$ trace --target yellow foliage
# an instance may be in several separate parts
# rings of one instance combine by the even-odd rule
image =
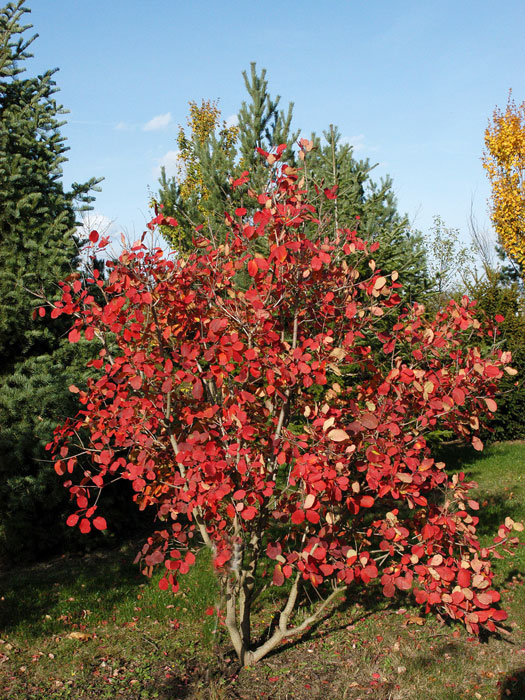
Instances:
[[[213,157],[218,154],[225,162],[233,161],[239,130],[237,126],[228,126],[226,122],[221,120],[221,113],[215,101],[202,100],[200,105],[193,101],[189,102],[189,114],[187,120],[187,130],[180,125],[177,138],[178,152],[176,175],[174,179],[177,186],[177,192],[172,201],[164,204],[169,206],[166,212],[178,219],[179,225],[175,230],[170,226],[160,226],[160,230],[164,238],[181,253],[192,248],[191,241],[196,226],[206,220],[213,206],[213,178],[210,174],[210,169],[215,176]],[[203,155],[207,152],[211,156],[203,158],[206,166],[202,166]],[[192,213],[192,219],[187,214],[186,203]],[[212,145],[208,142],[213,138],[217,141]],[[195,215],[195,209],[199,213],[201,221]]]
[[[202,147],[219,126],[221,113],[215,101],[202,100],[200,107],[193,101],[189,102],[190,112],[187,122],[190,132],[188,136],[180,126],[177,141],[179,148],[179,177],[181,198],[185,199],[196,193],[200,201],[205,200],[209,197],[209,192],[206,186],[200,165],[197,147]],[[234,147],[238,131],[236,126],[228,127],[224,121],[219,133],[225,153]]]
[[[483,165],[488,175],[492,188],[491,218],[500,241],[507,253],[525,270],[525,102],[518,106],[509,94],[507,106],[504,112],[496,108],[485,132],[485,150],[483,156]]]

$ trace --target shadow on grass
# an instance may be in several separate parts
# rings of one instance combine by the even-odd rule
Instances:
[[[502,700],[523,700],[525,697],[525,668],[521,668],[513,671],[502,681],[500,688],[500,693],[499,698]]]
[[[498,528],[504,522],[506,517],[510,517],[516,521],[520,520],[522,509],[522,505],[515,500],[510,500],[508,492],[500,491],[486,496],[477,496],[480,503],[480,513],[478,526],[476,526],[477,534],[482,537],[497,534]]]
[[[349,588],[345,596],[339,603],[325,613],[304,632],[296,637],[292,637],[289,641],[271,651],[266,658],[270,658],[296,647],[305,642],[319,638],[319,628],[329,620],[333,620],[334,624],[327,630],[323,631],[323,636],[327,633],[331,634],[372,616],[380,610],[385,610],[398,605],[399,601],[393,602],[383,596],[379,587],[372,585],[365,588]],[[257,641],[257,645],[263,643],[273,632],[278,623],[278,615],[276,615],[272,623]],[[342,615],[347,615],[350,610],[354,610],[359,608],[352,618],[346,616],[340,625],[335,619]],[[297,606],[299,610],[302,603],[309,602],[307,596],[303,593],[302,599]]]
[[[474,465],[477,460],[481,460],[486,456],[486,452],[479,452],[474,450],[472,446],[460,443],[450,443],[438,446],[433,451],[433,456],[437,461],[441,461],[446,464],[448,473],[462,469],[466,466],[468,468]]]
[[[436,667],[445,654],[449,654],[451,656],[456,655],[460,646],[457,642],[450,641],[435,647],[432,654],[426,654],[417,656],[407,662],[412,671],[418,672],[427,671]]]
[[[509,486],[499,488],[495,484],[490,486],[490,494],[483,488],[476,489],[472,497],[480,502],[479,521],[477,528],[477,534],[481,537],[495,535],[500,524],[504,523],[506,516],[518,521],[522,518],[523,507],[519,499],[514,497]],[[466,474],[466,481],[472,480],[477,482],[483,469],[483,461],[498,454],[498,445],[488,447],[486,451],[480,452],[475,451],[470,445],[443,445],[436,451],[436,459],[445,462],[448,474],[461,470]]]
[[[159,695],[159,700],[183,700],[187,698],[192,698],[206,700],[210,698],[221,698],[233,700],[239,697],[231,685],[237,678],[242,668],[232,649],[230,657],[226,658],[221,649],[216,648],[216,657],[213,664],[206,664],[193,658],[188,660],[185,664],[185,673],[162,683],[158,689]]]
[[[0,629],[7,632],[15,627],[21,627],[27,633],[35,634],[52,631],[53,623],[44,617],[56,611],[64,597],[64,592],[70,587],[75,593],[75,598],[70,598],[68,605],[71,616],[80,618],[84,609],[91,607],[95,613],[97,603],[103,590],[104,613],[111,609],[124,597],[130,594],[144,579],[137,566],[132,565],[134,546],[130,545],[125,548],[108,550],[82,556],[65,556],[37,565],[25,568],[12,569],[0,575]],[[78,595],[80,588],[82,596]]]

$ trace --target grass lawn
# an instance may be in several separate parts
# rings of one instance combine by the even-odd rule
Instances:
[[[359,595],[351,590],[306,637],[281,649],[254,668],[240,671],[220,625],[216,630],[216,616],[207,616],[204,611],[216,602],[216,591],[206,552],[201,552],[196,565],[182,581],[181,591],[175,596],[158,590],[157,579],[147,581],[131,563],[139,544],[135,543],[121,549],[78,557],[65,557],[27,568],[20,567],[0,575],[0,699],[5,700],[43,700],[51,697],[90,700],[97,698],[219,700],[233,699],[298,700],[439,700],[525,698],[525,597],[522,583],[525,560],[525,547],[514,557],[496,563],[497,583],[502,593],[504,606],[510,613],[508,636],[480,641],[469,637],[460,626],[443,626],[431,618],[423,619],[407,597],[387,602],[372,588]],[[480,455],[469,450],[450,450],[446,457],[450,469],[460,469],[479,484],[476,497],[481,501],[482,539],[488,543],[506,514],[517,520],[525,518],[525,443],[503,443],[492,446]],[[256,618],[262,634],[272,609]]]

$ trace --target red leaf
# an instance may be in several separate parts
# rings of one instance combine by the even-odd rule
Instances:
[[[319,257],[315,256],[312,259],[311,263],[311,267],[314,271],[318,271],[322,268],[323,264]]]
[[[464,404],[465,400],[465,394],[461,389],[457,388],[455,388],[452,392],[452,396],[457,405],[461,406]]]
[[[185,562],[190,566],[192,566],[195,562],[196,559],[194,554],[192,552],[188,551],[185,556]]]
[[[107,525],[106,521],[103,517],[99,516],[93,519],[93,526],[97,529],[102,531],[107,529]]]
[[[394,596],[396,592],[396,588],[391,581],[383,587],[383,594],[387,597],[394,597]]]
[[[236,188],[248,182],[250,176],[249,175],[248,171],[243,171],[243,172],[239,178],[235,179],[232,183],[232,188]]]
[[[192,393],[194,399],[198,400],[202,399],[203,395],[203,385],[201,380],[197,379],[193,384]]]
[[[461,568],[458,572],[457,579],[459,585],[463,588],[467,588],[470,586],[471,578],[471,572],[466,569]]]
[[[141,388],[142,384],[142,379],[140,376],[136,375],[129,380],[129,383],[133,389],[137,390]]]
[[[89,240],[94,244],[98,242],[99,238],[99,234],[96,230],[92,230],[89,235]]]
[[[492,614],[492,618],[497,621],[503,621],[507,619],[508,615],[506,611],[502,610],[495,610]]]
[[[484,372],[484,374],[488,377],[496,377],[500,375],[501,374],[501,370],[496,366],[492,365],[486,365]]]
[[[267,548],[267,553],[268,557],[272,559],[276,559],[281,553],[282,549],[280,543],[268,543]]]
[[[320,546],[317,546],[314,551],[313,549],[312,556],[319,561],[324,560],[326,556],[327,552],[327,551],[324,547]]]
[[[91,530],[91,526],[90,522],[87,518],[83,518],[80,522],[79,528],[82,533],[85,534],[89,533]]]
[[[277,564],[274,569],[272,581],[273,585],[280,586],[284,584],[285,578],[280,564]]]
[[[75,526],[78,522],[79,518],[79,516],[75,514],[71,514],[68,518],[67,517],[66,524],[71,527]]]
[[[309,522],[313,524],[317,524],[320,520],[320,516],[318,512],[310,509],[306,512],[306,518]]]
[[[253,259],[248,262],[247,270],[248,268],[248,273],[251,277],[255,277],[258,271],[258,267],[256,262]]]
[[[296,524],[300,524],[304,521],[305,517],[305,514],[303,510],[297,509],[292,513],[291,518],[292,523]]]
[[[336,194],[338,187],[338,185],[336,185],[331,188],[324,188],[324,192],[325,196],[329,199],[335,199],[337,195]]]
[[[248,506],[241,511],[241,517],[245,520],[249,520],[247,521],[254,519],[257,514],[257,510],[252,506]]]
[[[75,343],[79,341],[81,337],[79,330],[75,328],[71,329],[68,335],[68,339],[70,343]]]
[[[377,418],[374,414],[366,413],[359,417],[358,422],[364,427],[370,429],[374,429],[378,427],[379,422]]]

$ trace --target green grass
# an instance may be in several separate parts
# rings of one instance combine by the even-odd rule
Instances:
[[[445,453],[444,457],[449,467],[457,471],[463,471],[468,479],[477,483],[478,487],[471,493],[480,503],[478,534],[483,545],[490,545],[499,525],[508,516],[517,521],[525,519],[525,442],[494,444],[481,454],[469,448],[456,448]],[[503,560],[495,560],[494,567],[504,604],[509,596],[518,603],[514,608],[513,620],[519,623],[521,628],[525,630],[525,594],[523,586],[514,584],[521,583],[525,570],[525,546],[520,546],[513,557],[507,557]]]
[[[171,679],[184,679],[187,674],[186,664],[193,655],[213,658],[213,621],[203,613],[215,601],[215,583],[206,553],[201,553],[198,564],[182,581],[181,591],[175,596],[160,591],[157,584],[160,573],[149,582],[132,563],[137,544],[120,549],[78,558],[62,558],[38,566],[14,570],[1,577],[0,624],[2,638],[0,653],[7,657],[0,666],[0,697],[5,698],[142,698],[169,697],[159,691],[159,686],[168,685]],[[185,634],[177,634],[180,626]]]
[[[215,630],[216,618],[204,615],[206,608],[216,602],[217,592],[206,552],[201,552],[194,567],[186,577],[181,577],[181,591],[175,596],[158,590],[158,576],[149,581],[131,564],[139,542],[120,549],[76,557],[65,557],[32,567],[14,569],[0,576],[0,698],[7,700],[37,700],[52,699],[93,700],[97,698],[219,700],[235,699],[310,700],[329,697],[334,700],[437,700],[525,698],[525,597],[522,581],[525,559],[523,546],[515,557],[496,562],[497,582],[510,615],[508,636],[480,641],[472,638],[459,626],[443,626],[433,618],[423,619],[407,597],[387,602],[372,588],[359,594],[353,590],[305,638],[285,645],[254,668],[240,671],[221,628]],[[460,469],[479,484],[476,494],[482,505],[480,512],[482,540],[489,545],[498,524],[508,515],[517,520],[524,518],[525,485],[522,466],[525,461],[525,444],[496,444],[481,454],[455,448],[444,455],[451,469]],[[266,609],[255,617],[256,628],[262,632],[273,611]],[[271,588],[267,602],[279,592]]]

